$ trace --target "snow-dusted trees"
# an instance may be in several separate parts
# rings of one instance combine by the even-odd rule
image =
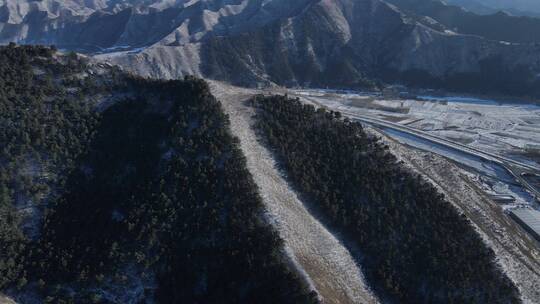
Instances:
[[[354,252],[360,251],[359,261],[365,270],[367,276],[382,299],[391,299],[398,303],[519,303],[519,297],[516,287],[503,275],[494,262],[494,253],[485,246],[465,217],[460,215],[434,187],[402,168],[384,146],[366,135],[360,124],[341,119],[338,114],[324,111],[281,96],[266,97],[258,96],[252,102],[258,110],[258,128],[263,138],[276,154],[292,183],[333,227],[344,235]]]
[[[62,59],[62,65],[44,48],[10,46],[0,51],[0,101],[0,289],[15,287],[33,291],[46,303],[120,303],[155,300],[159,303],[313,303],[317,300],[284,260],[280,237],[262,218],[262,204],[235,139],[228,133],[228,121],[204,81],[192,78],[173,81],[152,81],[121,74],[114,70],[98,75],[82,72],[86,68],[74,54]],[[39,235],[32,240],[22,233],[15,200],[34,193],[20,189],[30,189],[44,181],[50,191],[40,191],[37,196],[46,205]],[[115,101],[96,110],[92,105],[103,98]],[[25,184],[13,177],[33,175]],[[132,293],[138,298],[124,301]],[[47,178],[41,171],[42,166],[47,169]]]

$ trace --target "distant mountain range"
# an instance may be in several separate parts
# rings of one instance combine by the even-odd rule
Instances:
[[[506,12],[495,10],[489,14],[481,15],[470,12],[459,6],[448,5],[444,2],[440,0],[387,0],[387,2],[394,4],[410,14],[422,16],[428,16],[453,31],[464,34],[469,34],[481,36],[488,39],[518,43],[536,43],[540,42],[540,18],[526,17],[519,17],[513,16]]]
[[[445,0],[446,3],[463,7],[472,12],[483,14],[491,14],[502,10],[517,16],[525,16],[540,17],[540,1],[532,0]]]
[[[0,43],[54,44],[63,49],[71,49],[94,54],[99,59],[110,61],[145,76],[164,78],[175,78],[190,74],[251,86],[270,83],[292,86],[342,87],[372,87],[382,83],[402,83],[414,85],[519,95],[529,94],[538,89],[536,75],[540,73],[540,45],[509,43],[489,36],[490,33],[471,35],[466,26],[457,25],[437,15],[437,10],[412,10],[407,5],[414,0],[391,0],[393,4],[380,0],[188,0],[108,1],[66,1],[50,0],[38,1],[19,0],[0,3]],[[494,18],[514,22],[516,18],[504,15]],[[473,13],[472,22],[488,22]],[[536,19],[526,19],[536,25]],[[459,10],[456,19],[465,11]]]

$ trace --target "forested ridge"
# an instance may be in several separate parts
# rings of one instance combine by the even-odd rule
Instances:
[[[280,238],[262,218],[262,202],[235,139],[228,133],[229,122],[205,82],[194,78],[172,81],[152,81],[126,75],[112,67],[95,67],[74,54],[60,55],[52,48],[11,45],[0,49],[0,242],[3,246],[0,256],[0,288],[22,303],[33,301],[52,303],[134,303],[155,301],[159,303],[316,303],[316,297],[290,267],[284,255]]]
[[[0,161],[2,165],[0,169],[0,243],[5,245],[0,253],[0,287],[15,281],[21,286],[26,283],[23,254],[26,249],[27,237],[34,232],[30,230],[25,237],[21,228],[21,220],[19,210],[37,210],[53,194],[55,185],[62,186],[64,173],[74,166],[74,161],[91,137],[92,131],[97,122],[97,113],[90,110],[90,102],[84,102],[79,94],[67,94],[66,89],[70,81],[74,82],[74,78],[60,77],[54,80],[55,75],[74,75],[81,72],[84,64],[75,57],[65,58],[67,62],[55,64],[53,58],[54,50],[41,47],[18,47],[12,45],[0,49]],[[63,82],[57,86],[54,81]]]
[[[360,251],[358,258],[370,283],[380,298],[391,303],[520,303],[517,287],[501,272],[495,262],[495,255],[491,249],[487,248],[464,216],[459,214],[433,186],[401,166],[387,148],[365,132],[360,124],[341,117],[338,113],[328,112],[283,96],[257,96],[252,101],[257,110],[257,127],[262,139],[276,155],[284,171],[293,185],[331,227],[342,234],[352,246]]]

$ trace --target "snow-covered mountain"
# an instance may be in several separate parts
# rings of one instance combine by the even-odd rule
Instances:
[[[18,0],[3,3],[0,9],[0,42],[56,44],[58,47],[102,54],[98,58],[108,60],[145,76],[173,78],[191,74],[247,85],[272,82],[289,85],[336,86],[348,87],[372,85],[374,79],[388,82],[401,81],[446,84],[456,75],[468,74],[483,80],[486,67],[511,72],[525,67],[527,86],[540,71],[540,47],[491,41],[478,36],[460,35],[427,18],[421,20],[382,0],[159,0],[123,1],[119,0],[69,1],[50,0],[40,1]],[[501,86],[491,82],[491,86]]]
[[[531,70],[531,76],[540,68],[540,50],[537,46],[512,44],[493,41],[476,36],[456,34],[443,26],[433,26],[403,13],[399,8],[378,0],[328,0],[295,2],[296,6],[283,8],[289,1],[252,1],[244,0],[235,5],[223,6],[218,10],[212,10],[199,4],[189,8],[189,15],[185,10],[182,16],[190,16],[178,20],[175,30],[141,52],[124,52],[99,56],[146,76],[174,78],[189,74],[195,74],[243,85],[264,82],[275,82],[286,85],[337,86],[348,87],[369,85],[369,80],[401,81],[405,78],[415,81],[426,79],[426,86],[433,82],[448,82],[454,75],[467,74],[482,74],[487,65],[495,61],[500,69],[513,70],[524,65]]]
[[[447,3],[461,6],[474,12],[479,13],[493,13],[494,11],[503,10],[512,13],[516,15],[531,16],[535,16],[536,17],[540,16],[540,1],[534,0],[446,0]]]

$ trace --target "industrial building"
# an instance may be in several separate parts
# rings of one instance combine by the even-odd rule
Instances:
[[[510,216],[524,228],[528,232],[537,240],[540,241],[540,212],[533,209],[527,208],[517,208],[509,211]]]

